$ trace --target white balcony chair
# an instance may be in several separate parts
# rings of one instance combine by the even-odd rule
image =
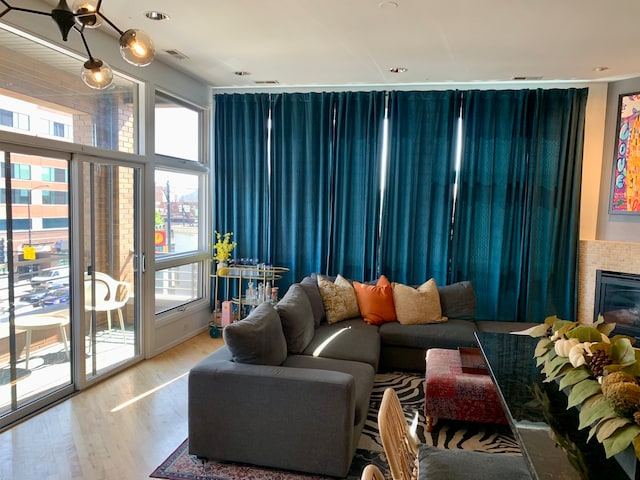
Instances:
[[[111,312],[115,310],[118,314],[119,322],[123,337],[124,344],[126,341],[126,333],[122,311],[130,297],[130,288],[128,282],[119,281],[104,273],[95,271],[93,275],[85,274],[85,307],[86,311],[106,312],[107,316],[108,330],[111,334],[112,322]],[[95,303],[92,298],[92,279],[95,279]]]

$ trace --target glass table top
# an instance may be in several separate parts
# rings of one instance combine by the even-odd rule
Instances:
[[[534,358],[534,352],[538,339],[525,335],[498,333],[477,332],[476,337],[493,379],[513,430],[535,479],[605,479],[609,480],[635,478],[636,457],[632,450],[626,451],[614,458],[606,459],[602,445],[594,438],[587,442],[589,429],[578,430],[578,411],[575,407],[567,410],[567,398],[565,393],[559,390],[556,382],[545,383]]]

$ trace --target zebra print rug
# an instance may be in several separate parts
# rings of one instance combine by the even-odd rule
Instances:
[[[368,415],[347,480],[359,480],[363,469],[367,464],[372,463],[380,467],[386,478],[390,478],[386,460],[377,430],[377,415],[384,391],[388,387],[394,388],[398,394],[409,423],[417,420],[417,434],[422,443],[447,449],[467,449],[495,453],[520,454],[520,450],[507,425],[479,424],[443,420],[434,423],[432,432],[425,432],[424,401],[424,379],[421,375],[402,373],[377,374],[372,393]],[[185,440],[168,459],[163,462],[150,476],[156,478],[175,480],[336,480],[325,477],[237,464],[211,461],[204,462],[188,454],[188,440]]]
[[[377,415],[384,391],[388,387],[393,388],[398,394],[408,421],[417,423],[417,435],[422,443],[441,448],[452,449],[466,449],[494,453],[521,454],[519,447],[508,425],[485,424],[448,420],[435,421],[431,432],[425,432],[426,421],[424,413],[424,376],[403,373],[377,374],[373,388],[367,420],[358,445],[359,449],[382,452],[383,450],[378,434],[377,425]]]

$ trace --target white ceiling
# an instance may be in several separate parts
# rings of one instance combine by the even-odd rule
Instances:
[[[259,82],[277,81],[280,86],[321,86],[458,83],[463,82],[510,82],[516,77],[536,77],[548,82],[613,80],[640,76],[640,44],[638,40],[640,0],[260,0],[192,0],[180,2],[165,0],[104,0],[102,10],[120,29],[141,28],[153,36],[157,51],[156,58],[196,77],[215,87],[256,87]],[[169,20],[155,22],[145,18],[144,13],[150,10],[162,11],[170,16]],[[189,58],[180,61],[167,54],[166,50],[177,50]],[[390,73],[391,67],[406,67],[406,73]],[[251,72],[245,76],[235,75],[240,71]],[[608,67],[603,71],[595,71],[596,67]]]

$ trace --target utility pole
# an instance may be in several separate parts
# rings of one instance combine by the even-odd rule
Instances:
[[[171,209],[170,188],[170,184],[168,179],[166,185],[166,191],[165,191],[167,202],[167,219],[166,223],[167,233],[167,237],[168,253],[172,252],[171,251]]]

